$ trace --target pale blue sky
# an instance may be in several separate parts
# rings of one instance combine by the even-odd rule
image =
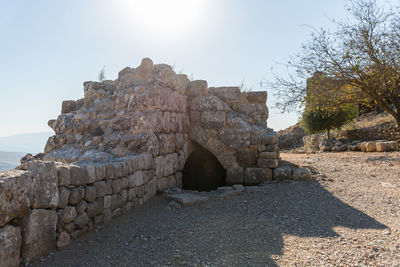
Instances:
[[[167,63],[195,78],[207,80],[210,86],[237,85],[243,82],[255,90],[260,90],[259,84],[261,80],[271,78],[270,69],[276,62],[284,62],[301,47],[301,43],[309,38],[312,29],[301,25],[307,24],[317,28],[330,26],[329,18],[345,17],[344,0],[192,0],[194,7],[175,0],[163,0],[158,4],[156,0],[131,1],[127,0],[64,0],[0,0],[0,136],[12,135],[17,133],[51,131],[46,122],[59,116],[62,100],[82,98],[83,94],[83,81],[96,80],[99,71],[104,65],[107,79],[115,79],[119,70],[127,66],[136,67],[144,57],[149,57],[156,63]],[[270,92],[268,103],[270,110],[269,126],[277,130],[288,127],[297,121],[297,114],[279,114],[278,110],[271,109],[274,100]],[[172,1],[173,9],[163,3]]]

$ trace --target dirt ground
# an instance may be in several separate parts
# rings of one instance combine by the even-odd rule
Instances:
[[[27,266],[400,266],[400,152],[376,153],[344,152],[346,153],[300,154],[281,154],[283,159],[308,167],[312,170],[315,181],[309,182],[279,182],[271,181],[256,187],[248,187],[237,195],[222,198],[216,193],[203,193],[209,195],[209,202],[190,207],[176,208],[162,195],[154,198],[140,208],[132,211],[114,220],[110,223],[72,242],[70,246],[52,253],[48,256]]]

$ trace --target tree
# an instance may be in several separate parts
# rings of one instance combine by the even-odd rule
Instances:
[[[339,129],[347,122],[353,119],[358,115],[358,111],[357,106],[348,104],[334,112],[318,109],[305,110],[302,116],[301,124],[304,129],[308,134],[312,134],[327,131],[327,138],[330,139],[330,131],[333,129]]]
[[[285,64],[288,76],[284,77],[276,74],[274,80],[266,83],[268,88],[273,89],[278,100],[277,106],[284,111],[293,110],[303,105],[310,99],[318,103],[318,99],[327,99],[326,95],[336,95],[328,103],[324,102],[324,109],[332,113],[346,103],[355,103],[367,105],[372,103],[392,115],[400,126],[400,14],[397,8],[382,6],[378,6],[376,0],[348,0],[347,5],[347,10],[351,18],[346,20],[333,22],[337,29],[333,33],[323,29],[314,31],[309,42],[303,44],[302,49]],[[325,92],[320,94],[307,95],[307,79],[315,73],[322,73],[322,80],[330,79],[343,82],[343,86],[339,87],[333,86],[324,88]],[[334,94],[330,94],[328,90],[335,90]]]
[[[100,82],[106,79],[105,74],[105,66],[103,66],[103,68],[99,71],[98,78],[98,79]]]

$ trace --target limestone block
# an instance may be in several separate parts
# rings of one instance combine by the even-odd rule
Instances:
[[[247,185],[256,185],[266,181],[267,180],[271,180],[272,178],[272,171],[271,169],[259,168],[246,168],[244,174],[244,184]]]
[[[190,121],[193,123],[200,122],[200,114],[202,114],[198,111],[190,111],[189,115],[190,117]]]
[[[74,222],[79,228],[83,228],[88,224],[89,220],[90,220],[88,215],[86,215],[88,214],[84,212],[82,213],[78,216],[76,218]]]
[[[104,183],[106,183],[106,194],[109,195],[107,194],[112,194],[112,180],[108,180]]]
[[[376,142],[368,142],[365,144],[366,152],[376,152]]]
[[[239,107],[238,112],[247,116],[255,120],[254,121],[254,122],[259,123],[263,123],[264,121],[265,123],[268,118],[268,110],[265,104],[241,104]]]
[[[96,189],[95,186],[87,186],[85,191],[85,195],[84,199],[89,202],[93,202],[96,199],[97,195]]]
[[[185,94],[188,96],[205,96],[207,93],[207,82],[203,80],[197,80],[193,81],[190,81],[187,87],[186,86]]]
[[[77,204],[84,198],[85,194],[85,189],[81,186],[78,187],[70,189],[69,204],[75,205]]]
[[[240,97],[241,93],[239,87],[211,87],[207,90],[209,94],[217,96],[220,99],[226,103],[231,107],[235,106],[235,104],[239,104]]]
[[[112,198],[112,196],[108,195],[104,197],[104,209],[108,209],[111,208]]]
[[[250,132],[245,128],[241,129],[225,129],[218,131],[218,139],[225,143],[227,145],[232,148],[239,149],[245,148],[249,147],[251,143],[250,139]]]
[[[239,167],[237,168],[232,168],[227,170],[226,181],[227,184],[230,185],[238,184],[242,184],[244,180],[244,172],[243,168]]]
[[[70,168],[71,177],[70,180],[72,185],[84,185],[88,183],[89,179],[87,171],[85,166],[72,165]]]
[[[242,93],[247,97],[248,102],[253,103],[264,104],[265,106],[267,99],[267,92],[265,91],[253,91],[251,92],[246,92]]]
[[[270,159],[258,158],[257,161],[257,167],[262,168],[268,168],[273,169],[278,167],[278,160],[276,159]]]
[[[42,256],[46,255],[47,253],[56,248],[56,232],[57,214],[55,210],[35,209],[25,215],[21,223],[22,231],[22,247],[21,252],[23,261],[27,262],[35,260]]]
[[[76,101],[72,100],[66,100],[62,102],[62,107],[61,112],[62,114],[69,113],[76,110]]]
[[[154,170],[146,170],[144,171],[143,172],[143,181],[145,184],[149,182],[151,179],[155,178],[155,174]],[[169,172],[169,169],[168,169],[164,172],[167,173]],[[173,172],[174,171],[170,171],[172,175]]]
[[[20,228],[9,225],[7,225],[0,229],[0,266],[9,267],[20,267],[20,250],[22,242],[21,233]]]
[[[278,159],[279,155],[278,157],[278,152],[261,152],[259,155],[260,158],[269,159]]]
[[[58,176],[59,186],[69,186],[70,184],[70,180],[71,176],[70,171],[68,167],[69,166],[60,165],[58,166],[56,166],[57,174]]]
[[[398,145],[397,141],[386,141],[384,142],[377,142],[376,145],[376,151],[379,152],[396,151],[398,150]]]
[[[112,181],[112,186],[113,194],[115,194],[119,193],[122,189],[122,183],[121,179],[116,179]]]
[[[241,149],[240,151],[239,149],[236,155],[236,156],[238,164],[242,167],[251,167],[257,164],[257,151],[253,149]]]
[[[159,137],[158,138],[160,146],[160,152],[159,150],[160,155],[163,155],[175,152],[176,147],[175,140],[175,135],[173,134],[161,134],[157,136]]]
[[[181,188],[182,188],[182,176],[183,176],[181,172],[177,172],[175,175],[176,185],[176,187]]]
[[[60,187],[59,195],[60,197],[59,203],[58,207],[61,208],[65,208],[68,204],[69,200],[70,192],[67,188],[63,187]]]
[[[105,182],[103,181],[97,181],[99,182],[95,182],[94,184],[96,192],[96,197],[104,197],[107,193],[107,186]]]
[[[296,180],[300,180],[307,181],[312,179],[311,173],[309,169],[305,168],[297,168],[293,170],[293,179]]]
[[[86,211],[88,205],[86,201],[82,200],[76,207],[76,210],[78,214],[82,214],[85,210]]]
[[[143,177],[143,171],[136,171],[133,175],[129,176],[129,187],[131,188],[143,185],[144,184]]]
[[[43,157],[43,160],[50,161],[55,161],[68,163],[78,161],[82,153],[80,149],[76,149],[76,148],[66,145],[61,148],[53,150]],[[73,125],[70,125],[71,128],[68,128],[68,130],[74,128]]]
[[[6,224],[14,218],[20,217],[30,206],[30,201],[28,196],[28,192],[33,189],[32,188],[30,173],[25,171],[14,170],[6,172],[0,172],[0,228]]]
[[[101,214],[101,213],[103,209],[103,205],[99,205],[99,204],[96,200],[95,202],[89,203],[88,204],[87,211],[86,211],[88,216],[91,218],[95,217],[96,215]]]
[[[278,167],[273,170],[273,179],[278,180],[290,180],[292,177],[292,169],[288,166],[280,166],[282,167]]]
[[[212,95],[207,95],[209,96],[201,96],[194,98],[191,102],[190,107],[190,111],[198,111],[202,112],[207,111],[224,111],[229,112],[233,110],[226,104],[226,103],[222,101],[217,97]]]
[[[269,132],[271,133],[264,134],[260,136],[261,138],[262,144],[267,145],[276,144],[277,142],[277,133],[275,132]]]
[[[28,170],[31,172],[32,180],[32,190],[30,191],[30,195],[31,207],[36,208],[56,208],[59,203],[58,178],[56,168],[54,162],[35,161],[31,161],[24,164],[23,168]]]
[[[131,201],[133,201],[134,200],[136,196],[135,194],[135,190],[136,189],[132,188],[128,190],[128,199],[126,200]]]
[[[164,192],[167,188],[168,182],[166,177],[161,177],[163,178],[158,178],[157,181],[157,192]]]

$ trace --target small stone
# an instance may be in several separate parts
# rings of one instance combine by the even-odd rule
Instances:
[[[57,243],[57,247],[60,248],[68,246],[70,243],[70,236],[67,232],[63,231],[64,232],[61,232],[58,238]]]

